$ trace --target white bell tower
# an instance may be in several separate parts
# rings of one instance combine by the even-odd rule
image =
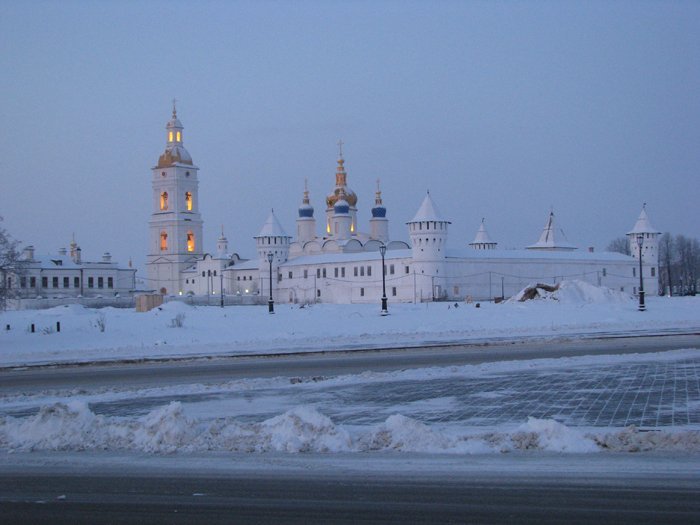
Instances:
[[[152,171],[152,212],[149,224],[149,248],[146,262],[148,279],[147,287],[163,294],[179,294],[182,290],[180,272],[202,257],[203,224],[198,205],[198,169],[193,163],[191,157],[183,145],[183,126],[178,119],[174,100],[172,117],[166,126],[166,148]]]

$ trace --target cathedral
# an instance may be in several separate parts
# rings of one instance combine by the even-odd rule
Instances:
[[[389,238],[388,215],[378,183],[368,220],[368,231],[361,231],[358,196],[350,189],[341,145],[335,173],[335,184],[324,200],[325,207],[318,225],[308,188],[305,183],[293,236],[288,235],[272,210],[258,233],[254,238],[256,257],[248,260],[230,252],[223,229],[214,252],[206,252],[202,245],[203,222],[198,199],[198,170],[183,143],[183,127],[174,108],[166,127],[166,147],[152,171],[152,211],[149,223],[149,245],[147,257],[147,288],[168,296],[217,296],[226,298],[227,302],[262,303],[270,297],[280,303],[374,303],[385,293],[390,302],[489,300],[508,297],[533,282],[555,284],[563,280],[576,279],[634,294],[638,292],[640,266],[646,294],[658,294],[658,232],[652,227],[644,207],[628,236],[631,255],[578,249],[567,241],[550,211],[538,241],[520,250],[503,250],[490,238],[483,219],[472,242],[462,241],[457,249],[447,248],[449,220],[441,214],[431,193],[424,195],[414,216],[405,223],[409,242]]]

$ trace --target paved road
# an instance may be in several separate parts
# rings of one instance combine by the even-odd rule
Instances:
[[[237,357],[151,363],[17,368],[0,370],[0,394],[23,392],[28,393],[49,389],[71,389],[105,387],[138,388],[147,386],[197,383],[210,384],[245,378],[287,376],[329,376],[373,371],[377,372],[431,366],[450,366],[509,360],[548,358],[571,356],[654,352],[682,348],[700,348],[700,334],[645,337],[614,338],[553,342],[504,343],[492,345],[458,345],[421,348],[318,353],[248,357]]]
[[[0,515],[3,523],[92,523],[173,523],[276,523],[581,523],[697,523],[700,519],[700,486],[697,479],[658,477],[628,480],[613,479],[589,480],[574,477],[553,479],[537,477],[430,478],[377,478],[358,475],[314,478],[309,476],[291,477],[273,475],[210,477],[114,476],[4,475],[0,476]]]

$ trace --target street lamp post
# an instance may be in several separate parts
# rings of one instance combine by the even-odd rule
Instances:
[[[220,305],[222,309],[224,306],[224,300],[223,281],[223,272],[224,271],[220,270]]]
[[[642,249],[644,238],[643,234],[638,234],[636,237],[637,247],[638,245],[639,261],[639,275],[640,279],[639,294],[639,304],[638,311],[645,311],[645,294],[643,285],[642,260]]]
[[[272,252],[268,252],[267,258],[269,265],[269,289],[268,312],[273,315],[274,312],[274,304],[272,292],[272,266],[273,256]]]
[[[385,282],[386,268],[385,263],[386,245],[382,244],[379,248],[380,253],[382,258],[382,287],[381,310],[381,315],[383,316],[388,315],[388,311],[387,302]]]

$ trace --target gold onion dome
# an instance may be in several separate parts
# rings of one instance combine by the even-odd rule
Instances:
[[[347,175],[344,166],[344,159],[341,157],[337,160],[338,166],[336,170],[336,186],[332,193],[327,196],[326,199],[327,208],[329,209],[333,208],[335,204],[340,198],[341,191],[344,192],[344,198],[351,208],[355,208],[357,203],[357,196],[351,189],[347,187],[346,179]]]

